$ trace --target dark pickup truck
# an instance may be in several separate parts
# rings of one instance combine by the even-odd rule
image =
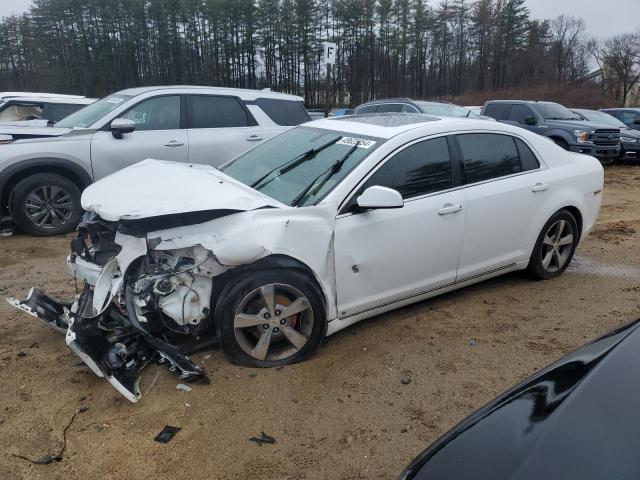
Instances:
[[[620,130],[603,123],[585,121],[560,104],[548,102],[509,100],[493,100],[485,103],[481,113],[502,122],[516,125],[549,138],[564,149],[597,157],[604,165],[614,163],[620,153]]]

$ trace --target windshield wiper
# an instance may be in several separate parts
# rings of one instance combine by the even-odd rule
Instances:
[[[321,145],[321,146],[310,149],[297,156],[281,165],[279,165],[270,170],[262,176],[256,181],[249,186],[255,188],[261,184],[265,179],[278,170],[278,175],[274,177],[272,180],[296,167],[302,163],[315,157],[317,154],[340,140],[343,136],[339,136],[335,138]]]
[[[296,196],[292,203],[292,206],[298,206],[307,195],[316,182],[326,174],[327,174],[316,188],[313,190],[312,195],[316,195],[331,177],[341,170],[343,165],[346,161],[358,147],[360,143],[358,140],[345,154],[345,155],[334,163],[329,168],[313,179],[307,187]]]

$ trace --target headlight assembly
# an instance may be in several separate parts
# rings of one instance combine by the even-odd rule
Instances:
[[[574,130],[574,134],[576,137],[577,143],[591,143],[590,136],[593,132],[588,130]]]

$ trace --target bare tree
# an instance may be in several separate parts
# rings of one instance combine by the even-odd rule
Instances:
[[[597,49],[596,54],[602,67],[604,81],[607,89],[613,92],[615,96],[625,104],[630,91],[636,83],[640,81],[640,33],[629,33],[615,36],[605,41],[601,47]]]

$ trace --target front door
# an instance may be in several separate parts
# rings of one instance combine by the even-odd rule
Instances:
[[[95,181],[111,173],[148,158],[184,162],[188,161],[188,141],[186,129],[181,128],[181,98],[178,94],[145,99],[119,117],[133,120],[136,125],[135,131],[125,134],[119,139],[114,137],[110,131],[99,131],[94,134],[91,144],[91,157]]]
[[[335,221],[335,257],[338,309],[342,318],[430,291],[454,282],[464,233],[466,210],[463,205],[464,195],[462,190],[452,190],[454,183],[446,136],[413,143],[391,157],[366,180],[344,210],[348,211],[350,206],[366,187],[377,185],[393,188],[401,193],[405,201],[403,208],[341,213]]]

